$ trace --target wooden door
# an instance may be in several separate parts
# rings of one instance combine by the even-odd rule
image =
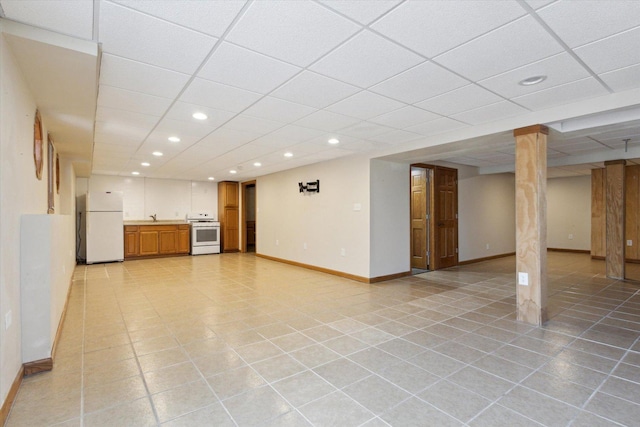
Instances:
[[[159,253],[163,254],[176,253],[177,245],[177,229],[174,228],[173,230],[163,230],[159,231]]]
[[[428,201],[427,178],[427,169],[419,167],[411,167],[411,268],[427,269],[428,263],[427,250],[428,252],[428,236],[427,217],[428,213],[427,206]]]
[[[457,265],[458,261],[458,221],[457,198],[457,170],[453,169],[436,166],[434,172],[434,198],[435,203],[434,210],[435,242],[434,253],[435,269],[445,268]]]
[[[158,231],[140,231],[139,236],[139,254],[143,256],[148,255],[157,255],[159,252],[159,238]]]

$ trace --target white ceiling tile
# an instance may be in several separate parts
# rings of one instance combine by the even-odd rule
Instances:
[[[339,114],[324,110],[319,110],[295,122],[295,124],[302,126],[325,131],[330,132],[358,123],[360,120],[355,118]]]
[[[264,94],[269,92],[286,81],[301,70],[300,68],[229,43],[222,43],[198,73],[199,77],[232,86]]]
[[[246,114],[241,114],[228,121],[222,128],[232,129],[251,132],[259,135],[272,132],[284,125],[284,123],[274,121],[245,115]]]
[[[613,91],[618,92],[640,87],[640,64],[639,64],[628,67],[619,69],[606,73],[600,74],[599,76]]]
[[[100,11],[99,36],[104,52],[116,55],[180,72],[192,74],[205,58],[216,42],[215,38],[190,30],[109,2],[102,2]]]
[[[469,81],[447,70],[436,64],[429,62],[425,62],[385,81],[369,89],[369,90],[389,97],[395,99],[412,104],[435,96],[468,84]]]
[[[101,143],[96,141],[94,145],[94,151],[109,156],[118,156],[129,157],[134,154],[137,148],[137,144],[124,145],[105,143]]]
[[[415,105],[419,107],[443,115],[449,115],[491,104],[501,101],[502,98],[476,85],[472,84],[426,100]]]
[[[525,108],[507,101],[502,101],[497,103],[460,113],[450,116],[451,118],[473,125],[494,121],[507,117],[511,117],[528,112]]]
[[[373,117],[386,113],[405,106],[405,104],[393,100],[367,91],[362,91],[348,98],[326,108],[330,111],[366,120]]]
[[[388,148],[392,145],[383,142],[368,140],[362,140],[356,139],[344,144],[340,149],[349,150],[353,152],[370,152],[382,149]]]
[[[204,79],[196,78],[191,83],[179,99],[184,102],[234,112],[239,112],[245,109],[263,96],[260,94],[209,81]]]
[[[318,108],[323,108],[358,92],[360,89],[354,86],[308,71],[304,71],[279,88],[274,91],[271,95],[272,96],[300,104]]]
[[[316,3],[309,1],[291,1],[255,1],[228,35],[227,40],[265,54],[299,66],[307,66],[355,33],[360,27],[356,24],[330,11]]]
[[[412,132],[427,136],[438,134],[469,126],[461,122],[448,118],[441,118],[435,120],[407,128],[406,130]]]
[[[539,60],[564,51],[562,46],[550,35],[531,17],[527,16],[482,36],[453,50],[434,58],[436,62],[474,81],[480,80]]]
[[[295,121],[318,110],[314,108],[267,96],[256,103],[243,112],[247,115],[270,120],[279,121],[287,123]]]
[[[411,106],[407,106],[396,110],[373,118],[368,121],[400,129],[440,118],[442,116]]]
[[[537,13],[566,44],[573,48],[601,39],[622,31],[638,26],[638,18],[640,14],[640,2],[633,0],[619,0],[615,1],[605,0],[592,0],[588,1],[558,1],[541,10]]]
[[[195,124],[183,121],[163,118],[147,139],[148,142],[156,142],[184,148],[196,142],[217,128],[214,126],[203,124]],[[172,136],[180,138],[180,142],[176,143],[169,142],[168,138]]]
[[[104,132],[101,130],[96,130],[95,134],[94,139],[95,144],[108,145],[120,145],[128,148],[130,151],[134,152],[141,143],[141,138],[127,138],[123,137],[119,134],[114,133]]]
[[[323,131],[295,125],[287,125],[269,134],[269,136],[277,138],[295,143],[304,142],[314,138],[317,138],[326,133]]]
[[[369,122],[363,121],[362,122],[346,128],[340,130],[338,134],[349,136],[353,138],[365,139],[373,137],[380,134],[389,133],[395,129]]]
[[[172,100],[155,96],[104,85],[100,85],[98,99],[98,105],[100,106],[118,109],[145,114],[158,116],[162,116],[171,104]]]
[[[551,57],[507,72],[478,82],[481,85],[507,98],[510,98],[534,92],[589,77],[590,73],[570,55],[566,53],[562,53]],[[517,84],[521,81],[527,78],[541,75],[547,76],[546,80],[539,84],[528,86]]]
[[[379,0],[372,2],[366,2],[359,0],[319,0],[320,2],[337,11],[365,25],[369,24],[387,12],[392,8],[401,2],[401,0]]]
[[[526,14],[524,9],[515,2],[497,1],[427,1],[417,0],[406,2],[372,25],[373,29],[386,35],[412,49],[429,57],[433,57]]]
[[[581,47],[574,50],[579,57],[595,72],[599,74],[640,63],[640,25],[636,28]]]
[[[188,149],[201,148],[208,148],[210,152],[214,152],[219,155],[232,149],[243,145],[257,138],[260,135],[252,132],[223,128],[219,128]]]
[[[530,6],[535,10],[539,9],[557,0],[525,0],[528,5]]]
[[[222,110],[178,101],[170,108],[165,117],[165,118],[177,120],[189,123],[197,127],[202,126],[216,127],[226,122],[236,115],[236,113]],[[192,115],[197,112],[205,113],[208,117],[206,120],[198,120],[192,117]]]
[[[221,36],[245,4],[246,0],[207,1],[196,0],[111,0],[126,6],[183,26],[217,37]]]
[[[96,112],[96,133],[102,133],[116,135],[124,139],[142,140],[148,134],[158,121],[159,117],[99,106]]]
[[[337,79],[359,87],[366,88],[410,68],[419,63],[425,61],[422,57],[369,31],[364,31],[330,53],[312,66],[311,70]]]
[[[175,98],[184,87],[189,79],[189,75],[180,73],[105,53],[102,57],[101,63],[100,82],[102,84],[140,92],[167,98]]]
[[[376,142],[380,142],[393,145],[399,144],[418,139],[424,137],[422,135],[411,132],[407,132],[402,130],[393,130],[393,131],[370,137],[369,139]]]
[[[93,24],[94,2],[90,1],[64,0],[51,1],[47,0],[2,0],[3,16],[12,20],[70,35],[80,38],[89,40],[93,39]]]
[[[570,103],[582,99],[605,95],[609,92],[594,78],[588,78],[582,80],[559,86],[519,97],[513,98],[513,101],[525,107],[535,111],[554,106]]]

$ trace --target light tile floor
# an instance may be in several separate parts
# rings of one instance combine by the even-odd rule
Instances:
[[[386,426],[575,426],[640,425],[640,298],[637,284],[605,279],[603,261],[591,261],[587,255],[549,253],[549,323],[538,329],[515,321],[514,257],[506,258],[370,285],[262,259],[246,253],[133,261],[116,264],[80,266],[75,271],[68,311],[53,371],[25,378],[7,423],[11,426]]]

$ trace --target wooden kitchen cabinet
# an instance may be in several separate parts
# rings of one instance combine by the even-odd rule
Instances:
[[[239,233],[239,182],[223,181],[218,184],[218,212],[221,229],[221,252],[239,252],[240,248]]]
[[[124,240],[125,248],[124,246],[125,259],[130,259],[138,257],[153,257],[190,254],[190,226],[187,224],[159,224],[155,225],[151,223],[137,226],[127,225],[124,228],[125,237]]]

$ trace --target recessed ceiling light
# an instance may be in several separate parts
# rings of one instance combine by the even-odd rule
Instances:
[[[180,138],[175,136],[172,136],[167,139],[171,142],[180,142]]]
[[[143,162],[142,161],[141,166],[146,167],[150,166],[150,163],[146,162]]]
[[[259,162],[255,162],[253,165],[256,167],[260,167],[262,164]]]
[[[539,76],[535,76],[529,77],[520,81],[519,84],[523,86],[529,86],[538,84],[546,80],[547,76],[545,75],[537,75]]]
[[[201,112],[197,112],[193,114],[192,117],[198,120],[205,120],[209,117],[207,115]]]
[[[284,156],[287,157],[292,157],[293,155],[293,153],[289,152],[284,153]]]
[[[236,174],[238,172],[235,170],[230,170],[229,172],[232,174]]]
[[[208,180],[212,181],[216,178],[213,177],[208,177]]]
[[[163,156],[163,153],[158,151],[154,151],[152,154],[155,156],[159,156],[157,157]]]
[[[339,140],[335,138],[332,138],[328,140],[328,143],[334,145],[338,144],[339,142]]]
[[[134,171],[130,173],[133,175],[138,175],[141,173],[137,171]]]

